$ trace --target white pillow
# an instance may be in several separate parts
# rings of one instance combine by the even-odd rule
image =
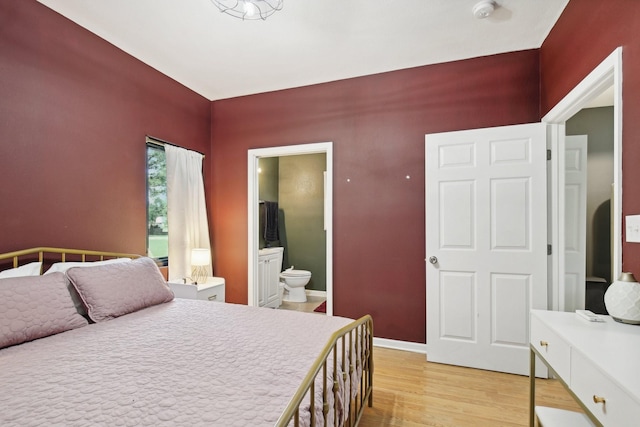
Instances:
[[[7,270],[0,272],[0,278],[24,277],[25,276],[39,276],[40,274],[42,263],[40,262],[33,262],[19,267]]]
[[[108,264],[115,263],[132,261],[130,258],[114,258],[116,259],[102,260],[104,261],[82,262],[60,262],[52,264],[51,267],[43,274],[48,274],[56,272],[66,272],[69,268],[76,267],[90,267]]]

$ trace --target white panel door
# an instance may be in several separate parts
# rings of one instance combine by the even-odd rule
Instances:
[[[547,309],[546,196],[546,135],[545,124],[530,124],[426,135],[426,210],[427,298],[427,357],[430,361],[527,375],[529,367],[529,309],[534,308]]]
[[[586,135],[565,136],[565,181],[564,204],[565,219],[564,224],[564,249],[565,253],[564,270],[564,298],[566,311],[572,311],[585,308],[586,278],[586,219],[587,197],[587,152],[588,140]]]

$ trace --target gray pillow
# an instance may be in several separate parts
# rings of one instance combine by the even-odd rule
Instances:
[[[151,259],[146,257],[137,259],[124,263],[116,263],[90,267],[74,267],[67,270],[67,275],[86,307],[89,318],[95,322],[100,322],[124,315],[150,306],[172,301],[174,296],[155,262]]]
[[[66,273],[67,270],[74,267],[79,267],[83,268],[122,262],[130,262],[131,258],[117,258],[100,261],[82,262],[60,262],[52,264],[43,275],[51,274],[55,272],[59,272]],[[67,278],[67,287],[76,308],[76,309],[82,316],[87,317],[87,313],[86,308],[76,290]]]
[[[18,344],[84,326],[89,323],[77,312],[66,286],[64,274],[60,273],[54,273],[46,276],[17,277],[0,279],[0,348]]]

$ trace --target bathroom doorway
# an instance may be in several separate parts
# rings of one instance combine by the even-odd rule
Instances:
[[[549,209],[548,213],[550,252],[548,267],[549,296],[548,309],[563,311],[571,311],[576,308],[584,308],[585,300],[583,296],[578,298],[566,287],[565,252],[567,245],[567,237],[565,231],[566,208],[565,203],[565,150],[566,122],[582,110],[589,107],[600,95],[605,94],[612,100],[613,130],[613,181],[610,203],[611,243],[610,247],[611,271],[611,278],[615,279],[622,270],[622,167],[622,48],[618,47],[542,118],[542,122],[548,124],[548,151],[551,157],[548,172]]]
[[[274,245],[282,245],[288,253],[283,262],[284,269],[294,265],[296,269],[309,269],[312,273],[312,279],[316,276],[316,283],[324,282],[326,297],[326,314],[331,315],[333,310],[332,255],[333,251],[332,232],[332,202],[333,198],[332,183],[332,142],[319,143],[248,150],[248,305],[258,305],[258,249],[269,245],[262,237],[261,229],[264,225],[260,214],[265,202],[261,196],[266,194],[265,199],[278,199],[277,192],[274,188],[277,184],[267,184],[267,188],[261,192],[260,184],[262,180],[260,166],[263,165],[264,173],[273,175],[281,163],[285,174],[293,174],[297,176],[293,181],[285,179],[283,183],[283,198],[281,202],[286,209],[281,209],[286,220],[289,212],[300,211],[300,206],[295,206],[298,201],[288,193],[309,191],[311,187],[322,185],[323,200],[314,202],[323,204],[323,222],[320,226],[322,238],[314,239],[318,244],[323,243],[323,254],[314,254],[313,250],[306,254],[306,261],[303,254],[297,255],[295,247],[301,248],[300,234],[298,229],[305,227],[298,222],[303,219],[291,218],[290,225],[280,229],[281,235]],[[302,163],[307,162],[317,168],[318,161],[324,162],[326,172],[320,182],[316,179],[307,179],[300,169],[304,169]],[[321,293],[311,289],[311,296]],[[308,262],[314,267],[305,268]],[[297,167],[296,158],[301,162]],[[315,256],[316,260],[308,259]],[[302,261],[302,265],[295,264]],[[287,247],[292,247],[288,252]]]
[[[566,236],[565,263],[567,273],[571,272],[569,265],[575,245],[569,244],[580,241],[582,250],[574,253],[579,254],[582,267],[580,272],[581,280],[573,285],[580,288],[580,293],[576,290],[571,292],[570,280],[568,276],[565,300],[567,310],[585,308],[599,314],[607,314],[604,304],[604,293],[613,280],[612,243],[612,207],[614,176],[614,125],[613,88],[612,86],[566,121],[565,131],[568,143],[572,135],[584,135],[584,165],[586,172],[582,181],[584,187],[581,208],[583,222],[580,236]],[[572,230],[571,224],[576,224],[575,209],[569,209],[569,196],[565,194],[566,207],[566,231]],[[570,156],[567,145],[566,169],[572,166],[574,157]],[[565,192],[572,192],[578,187],[567,182]],[[567,170],[565,177],[569,181],[569,175],[575,172]],[[579,296],[580,300],[572,300],[571,295]]]

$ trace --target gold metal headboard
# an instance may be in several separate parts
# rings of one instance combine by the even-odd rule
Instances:
[[[46,247],[38,247],[0,254],[0,260],[12,259],[13,265],[14,268],[18,267],[20,257],[26,257],[30,255],[38,255],[38,261],[43,262],[45,258],[45,254],[55,254],[59,258],[61,262],[65,262],[68,255],[78,255],[81,261],[82,262],[86,262],[88,257],[97,258],[94,260],[101,260],[115,258],[139,258],[141,255],[115,252],[110,252],[87,250],[69,249]]]

